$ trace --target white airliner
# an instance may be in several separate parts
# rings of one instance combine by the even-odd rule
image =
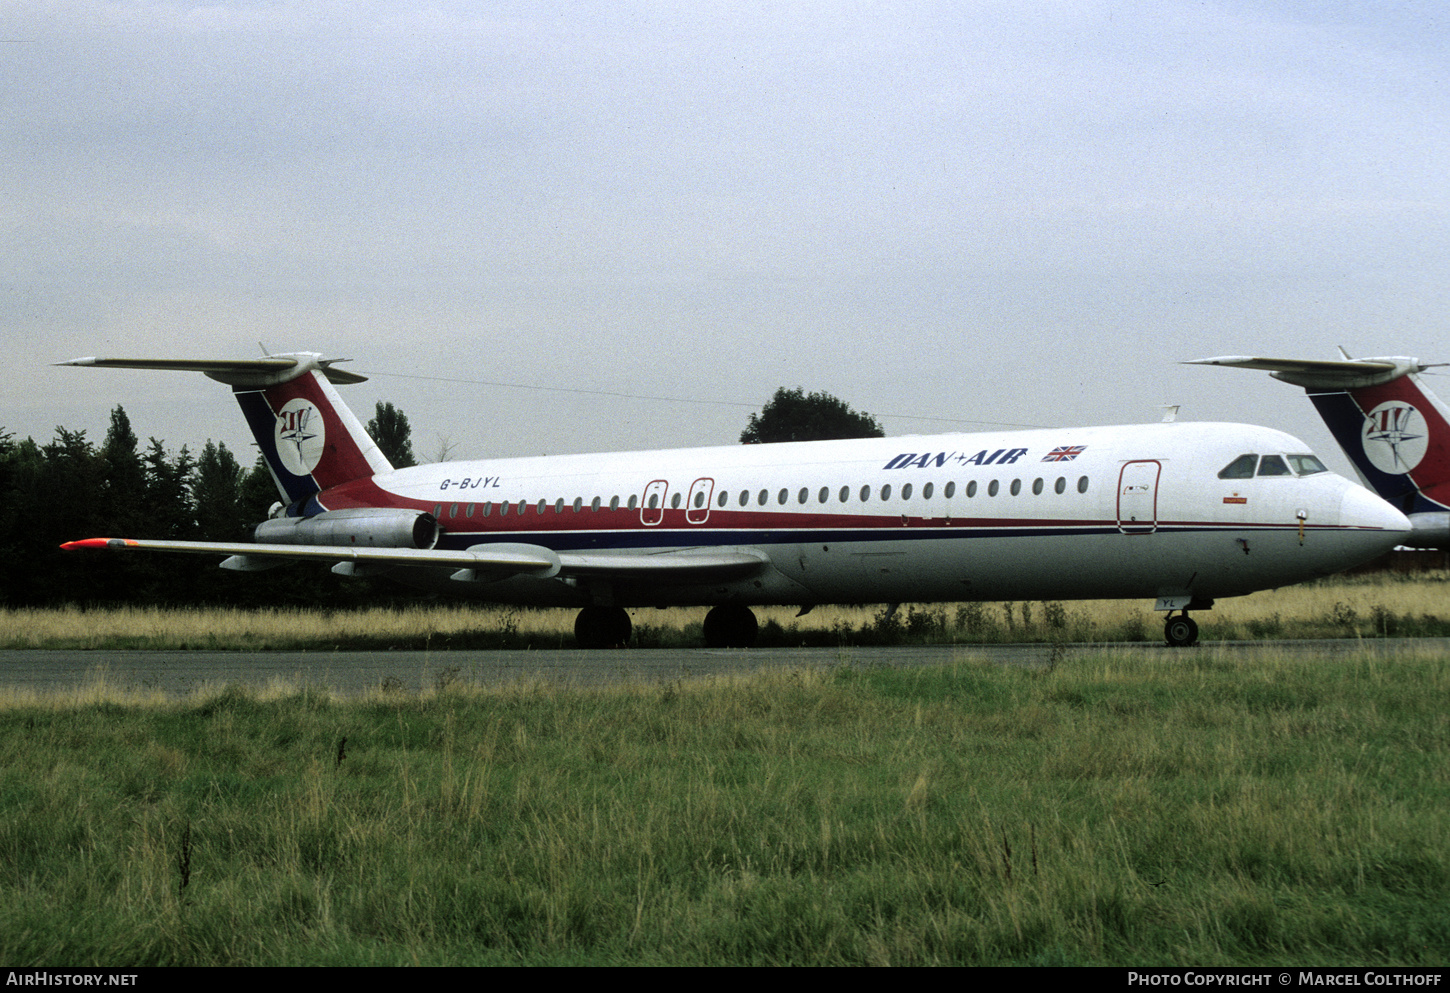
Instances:
[[[625,643],[632,629],[627,607],[710,604],[704,636],[711,646],[748,646],[758,631],[752,605],[872,603],[1151,598],[1166,617],[1168,644],[1191,645],[1199,632],[1188,611],[1210,608],[1214,600],[1330,575],[1392,549],[1410,530],[1406,517],[1369,491],[1325,469],[1302,442],[1277,430],[1240,424],[1163,423],[449,462],[394,470],[331,385],[363,381],[315,353],[289,353],[241,362],[80,358],[60,365],[199,371],[232,387],[287,506],[255,529],[255,544],[92,538],[62,546],[227,555],[222,567],[246,572],[293,559],[322,560],[344,575],[383,573],[409,583],[500,603],[580,607],[575,635],[587,647]]]
[[[1414,530],[1399,543],[1412,547],[1450,549],[1450,409],[1425,386],[1418,373],[1446,363],[1422,364],[1417,358],[1398,356],[1353,359],[1341,348],[1341,360],[1333,361],[1224,356],[1185,362],[1269,371],[1274,378],[1303,388],[1366,485],[1408,515]]]

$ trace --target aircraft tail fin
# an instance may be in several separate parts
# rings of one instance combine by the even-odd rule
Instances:
[[[1403,356],[1352,359],[1341,349],[1342,361],[1326,361],[1224,356],[1185,363],[1265,370],[1277,379],[1304,388],[1326,425],[1368,486],[1415,521],[1418,541],[1406,543],[1450,548],[1450,410],[1423,382],[1418,373],[1444,363],[1428,364]]]
[[[337,393],[333,385],[365,382],[366,377],[334,368],[335,362],[314,353],[288,353],[247,360],[206,360],[82,358],[56,364],[62,365],[200,372],[231,387],[286,504],[300,506],[318,492],[352,480],[388,472],[393,468]]]

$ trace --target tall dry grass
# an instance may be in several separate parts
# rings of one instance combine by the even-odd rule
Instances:
[[[458,647],[554,648],[572,646],[575,610],[515,608],[442,601],[432,605],[327,612],[294,608],[0,608],[0,648],[271,649],[357,647],[437,648]],[[764,645],[889,643],[907,642],[1102,641],[1159,641],[1163,616],[1142,600],[906,605],[888,618],[884,605],[821,606],[800,617],[791,607],[757,607]],[[1401,634],[1450,634],[1450,573],[1423,573],[1408,577],[1389,573],[1282,588],[1219,601],[1211,611],[1197,613],[1204,640],[1288,637],[1365,637]],[[651,647],[697,644],[706,608],[632,609],[636,645]]]

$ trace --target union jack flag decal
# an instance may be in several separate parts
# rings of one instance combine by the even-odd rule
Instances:
[[[1082,445],[1075,446],[1062,446],[1054,449],[1040,460],[1044,462],[1057,462],[1073,460],[1085,450],[1086,446]]]

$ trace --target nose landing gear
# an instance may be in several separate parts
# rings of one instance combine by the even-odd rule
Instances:
[[[1176,617],[1170,613],[1165,622],[1164,633],[1167,645],[1171,647],[1187,647],[1196,644],[1198,640],[1199,631],[1197,623],[1189,617],[1186,608]]]

